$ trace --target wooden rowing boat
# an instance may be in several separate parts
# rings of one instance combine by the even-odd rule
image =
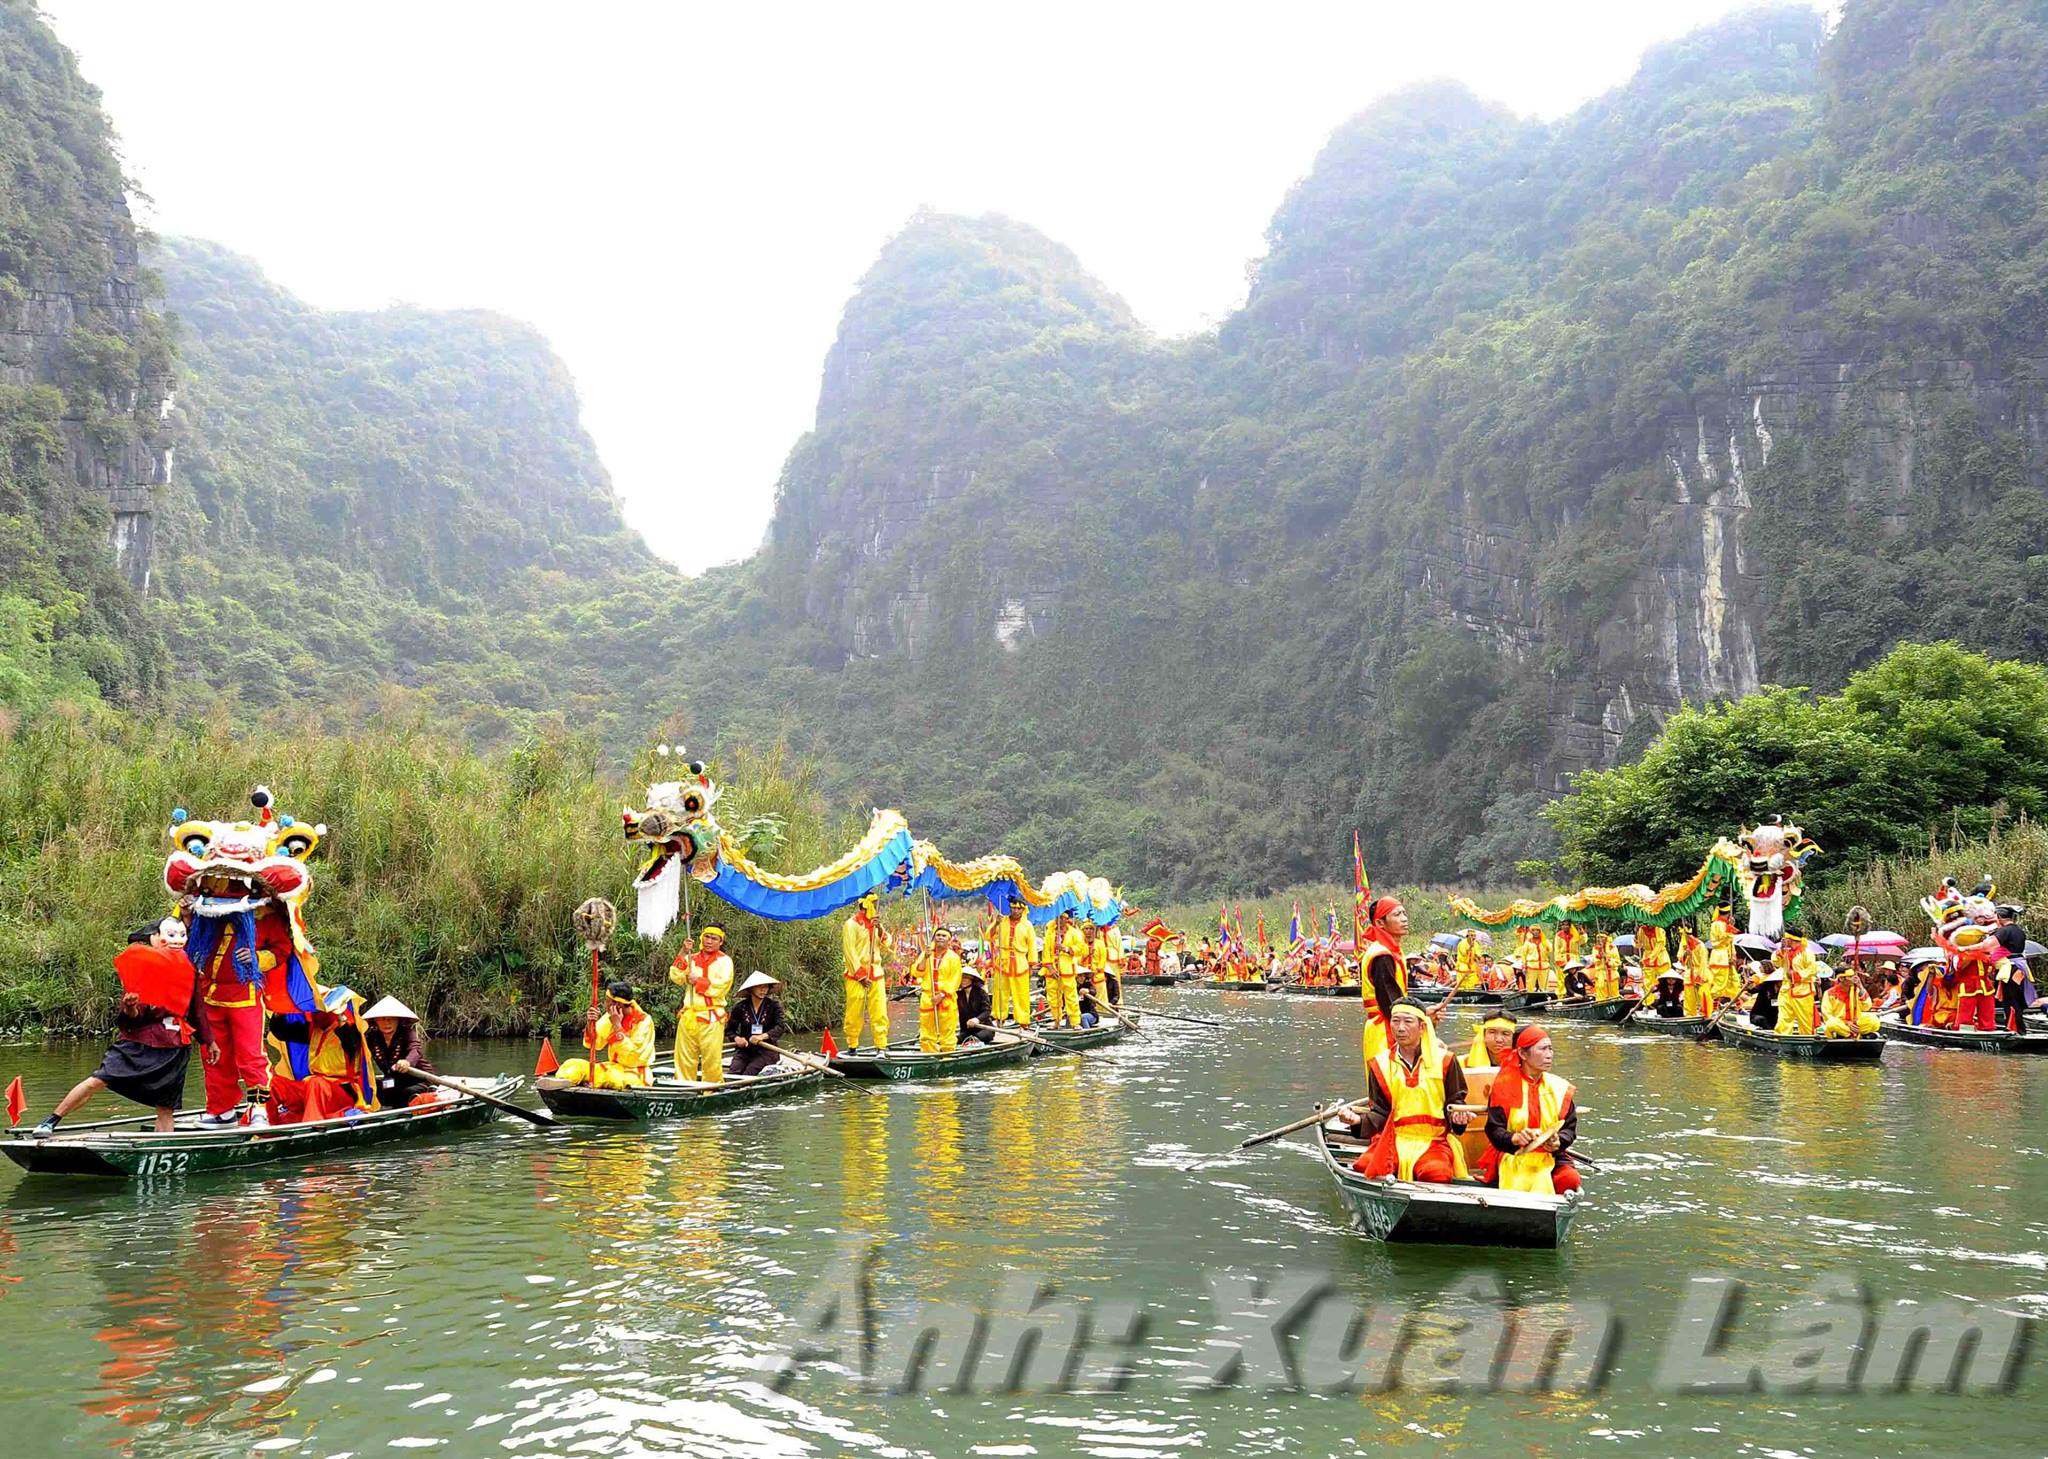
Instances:
[[[1096,1048],[1117,1042],[1136,1030],[1112,1020],[1088,1028],[1056,1027],[1048,1025],[1035,1025],[1028,1031],[1035,1037],[1060,1049],[1079,1051]],[[1052,1050],[1034,1047],[1031,1051],[1033,1056],[1049,1056]]]
[[[1452,996],[1454,991],[1451,986],[1442,984],[1411,984],[1405,995],[1412,1000],[1427,1005],[1443,1002]]]
[[[1331,985],[1312,985],[1284,983],[1275,988],[1279,993],[1301,996],[1340,997],[1356,999],[1361,997],[1361,985],[1356,983],[1346,983]]]
[[[920,1050],[915,1039],[892,1043],[886,1050],[860,1053],[843,1052],[832,1057],[830,1065],[852,1078],[898,1081],[922,1081],[956,1076],[1025,1061],[1033,1050],[1024,1040],[998,1033],[994,1044],[971,1043],[951,1051],[927,1053]]]
[[[402,1140],[419,1139],[484,1125],[500,1117],[501,1112],[479,1099],[460,1094],[423,1106],[411,1106],[288,1125],[202,1129],[195,1124],[200,1111],[182,1112],[172,1134],[155,1134],[151,1116],[62,1127],[54,1134],[38,1141],[24,1128],[0,1133],[0,1151],[29,1173],[157,1180],[262,1165],[303,1162],[328,1154]],[[514,1095],[525,1081],[515,1076],[455,1080],[500,1099]]]
[[[1500,990],[1453,990],[1447,1001],[1449,1007],[1497,1008],[1506,1013],[1538,1006],[1550,1001],[1550,995],[1545,991],[1516,989]]]
[[[1211,979],[1200,985],[1224,991],[1255,992],[1266,991],[1272,986],[1262,980],[1215,980]]]
[[[1663,1017],[1646,1010],[1639,1010],[1628,1022],[1627,1027],[1672,1035],[1698,1035],[1706,1031],[1713,1020],[1704,1015],[1671,1017]]]
[[[1747,1049],[1774,1054],[1780,1057],[1823,1062],[1875,1062],[1881,1057],[1886,1040],[1883,1034],[1853,1038],[1828,1038],[1819,1036],[1785,1034],[1755,1028],[1746,1017],[1725,1012],[1716,1017],[1715,1024],[1722,1041]]]
[[[1629,995],[1605,1000],[1555,1000],[1538,1005],[1531,1011],[1541,1013],[1544,1017],[1603,1023],[1619,1023],[1641,1000],[1638,996]]]
[[[1351,1168],[1366,1144],[1331,1129],[1327,1123],[1317,1126],[1319,1151],[1356,1229],[1379,1241],[1554,1249],[1563,1243],[1578,1209],[1579,1194],[1555,1195],[1505,1191],[1471,1182],[1441,1184],[1369,1179]]]
[[[729,1076],[718,1084],[669,1080],[627,1089],[602,1089],[549,1077],[535,1080],[538,1095],[549,1110],[562,1118],[638,1122],[662,1121],[703,1115],[818,1090],[826,1077],[821,1068],[805,1068],[750,1076]]]
[[[1123,974],[1121,981],[1125,987],[1162,986],[1170,986],[1182,980],[1180,975],[1163,974]]]
[[[2029,1028],[2026,1032],[1945,1029],[1916,1025],[1906,1021],[1900,1012],[1880,1016],[1880,1026],[1887,1039],[1933,1047],[1981,1052],[2015,1054],[2048,1054],[2048,1033]]]

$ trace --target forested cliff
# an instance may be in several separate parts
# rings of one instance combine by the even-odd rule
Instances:
[[[179,336],[172,481],[157,487],[155,580],[104,594],[144,672],[95,679],[141,698],[228,688],[250,712],[301,704],[342,719],[395,683],[479,737],[513,739],[556,716],[601,729],[620,750],[681,725],[698,745],[786,738],[820,753],[834,790],[905,811],[958,856],[1001,846],[1037,867],[1085,865],[1142,892],[1248,891],[1333,874],[1357,825],[1385,875],[1493,877],[1553,844],[1534,810],[1579,771],[1637,754],[1679,702],[1745,695],[1767,681],[1834,687],[1902,638],[1952,637],[2006,656],[2048,659],[2048,18],[2028,0],[1849,0],[1833,32],[1804,7],[1756,10],[1650,53],[1630,82],[1553,125],[1515,117],[1447,83],[1385,97],[1337,132],[1275,213],[1246,304],[1211,335],[1158,340],[1064,248],[1017,221],[921,214],[888,243],[848,306],[823,371],[816,425],[790,451],[768,540],[752,561],[685,582],[625,530],[560,366],[532,333],[495,317],[402,310],[336,317],[303,307],[218,248],[173,240],[155,253]],[[38,643],[75,657],[111,632],[84,617],[47,627]],[[5,12],[14,41],[63,56],[20,2]],[[16,89],[0,110],[48,109]]]

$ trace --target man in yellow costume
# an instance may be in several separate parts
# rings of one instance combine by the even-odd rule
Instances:
[[[620,1089],[646,1086],[651,1081],[650,1068],[655,1054],[656,1032],[654,1019],[638,1006],[633,987],[617,981],[607,987],[607,1004],[603,1014],[592,1008],[587,1015],[583,1042],[591,1058],[567,1060],[555,1072],[557,1077],[570,1084],[587,1084],[600,1089]],[[591,1061],[601,1049],[609,1061],[594,1066]]]
[[[1080,1011],[1077,981],[1079,968],[1088,951],[1081,933],[1074,927],[1070,913],[1061,912],[1046,933],[1041,958],[1049,1018],[1054,1026],[1080,1027]]]
[[[1780,1014],[1776,1032],[1787,1035],[1813,1036],[1816,1028],[1816,998],[1821,972],[1821,966],[1809,942],[1802,936],[1787,932],[1772,957],[1772,964],[1785,974],[1779,1000]]]
[[[1497,1011],[1490,1014],[1482,1021],[1474,1035],[1471,1045],[1461,1061],[1466,1070],[1497,1067],[1499,1059],[1510,1046],[1519,1023],[1512,1015]]]
[[[1869,997],[1851,968],[1845,966],[1835,972],[1833,981],[1820,1002],[1821,1036],[1832,1039],[1852,1038],[1876,1034],[1880,1031],[1878,1017],[1871,1005]]]
[[[1709,926],[1708,941],[1708,996],[1704,1011],[1711,1017],[1737,998],[1742,990],[1742,975],[1739,967],[1735,942],[1736,931],[1732,920],[1723,909],[1717,912]]]
[[[1555,940],[1555,963],[1561,980],[1564,965],[1585,955],[1586,938],[1583,929],[1575,923],[1565,923],[1558,928]],[[1563,997],[1561,981],[1557,991]]]
[[[1468,928],[1462,932],[1456,951],[1455,963],[1456,977],[1456,990],[1475,990],[1481,988],[1484,963],[1476,931]]]
[[[1678,958],[1684,977],[1683,1006],[1687,1017],[1709,1016],[1713,1011],[1709,994],[1709,960],[1707,946],[1688,925],[1681,930]]]
[[[675,1038],[676,1077],[680,1080],[717,1084],[722,1082],[726,1008],[734,982],[734,964],[723,951],[724,933],[718,926],[706,926],[700,934],[696,953],[678,953],[668,977],[683,990]]]
[[[1467,1090],[1465,1075],[1457,1059],[1431,1036],[1432,1019],[1425,1007],[1404,997],[1395,1001],[1389,1011],[1392,1045],[1369,1061],[1367,1107],[1357,1119],[1358,1133],[1373,1139],[1370,1147],[1353,1166],[1372,1179],[1390,1175],[1399,1180],[1446,1183],[1468,1175],[1460,1143],[1450,1135],[1465,1126],[1468,1116],[1451,1108],[1464,1103]]]
[[[1093,996],[1104,1016],[1120,1004],[1114,973],[1121,952],[1118,933],[1089,922],[1083,924],[1085,951],[1084,957]]]
[[[889,1040],[886,970],[888,951],[886,938],[875,918],[878,897],[872,892],[860,898],[855,913],[847,918],[842,928],[842,954],[845,1001],[843,1018],[847,1051],[860,1049],[864,1024],[871,1023],[875,1037],[874,1047],[885,1047]]]
[[[994,1024],[1008,1018],[1009,996],[1007,980],[1001,974],[998,958],[998,938],[1005,921],[994,902],[990,901],[988,905],[989,916],[984,928],[983,944],[977,957],[971,961],[979,964],[984,974],[985,985],[990,997],[989,1021]]]
[[[1645,999],[1654,998],[1660,980],[1673,970],[1674,966],[1664,930],[1653,926],[1641,925],[1636,930],[1636,950],[1641,971]]]
[[[1595,935],[1587,959],[1587,970],[1591,980],[1591,996],[1596,1001],[1612,1000],[1621,996],[1621,960],[1610,933],[1601,932]]]
[[[1545,928],[1539,925],[1533,925],[1525,929],[1526,937],[1522,955],[1522,973],[1521,986],[1526,990],[1557,994],[1555,956],[1551,938]]]
[[[1038,957],[1037,939],[1025,915],[1027,906],[1020,897],[1011,901],[1007,915],[996,923],[992,939],[991,1003],[998,1021],[1006,1019],[1017,1025],[1032,1022],[1031,991],[1031,970]]]
[[[922,1052],[948,1052],[957,1048],[959,1031],[958,998],[962,977],[961,960],[950,928],[942,925],[933,928],[929,949],[919,960],[918,977],[919,999],[919,1047]]]

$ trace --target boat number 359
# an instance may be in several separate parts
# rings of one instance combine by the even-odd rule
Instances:
[[[148,1153],[141,1156],[136,1165],[136,1175],[141,1176],[183,1174],[187,1172],[190,1156],[189,1152],[165,1151]]]

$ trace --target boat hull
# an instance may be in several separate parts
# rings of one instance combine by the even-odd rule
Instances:
[[[1000,1036],[990,1045],[975,1044],[946,1053],[923,1053],[912,1043],[892,1045],[886,1052],[873,1054],[842,1053],[832,1058],[831,1065],[851,1078],[893,1081],[924,1081],[957,1076],[1024,1062],[1033,1050],[1025,1041]]]
[[[1642,1030],[1676,1036],[1696,1036],[1704,1032],[1713,1021],[1705,1015],[1665,1018],[1649,1012],[1639,1012],[1627,1023],[1631,1030]]]
[[[2024,1033],[2017,1034],[2007,1031],[1952,1030],[1917,1026],[1887,1015],[1879,1020],[1886,1039],[1930,1047],[1999,1054],[2048,1054],[2048,1034],[2031,1029]]]
[[[1549,993],[1533,990],[1462,990],[1451,993],[1447,1003],[1452,1007],[1495,1008],[1509,1012],[1535,1007],[1551,1001]]]
[[[1200,985],[1225,991],[1252,992],[1261,992],[1268,991],[1271,985],[1261,980],[1209,980]]]
[[[1503,1191],[1473,1183],[1439,1185],[1391,1180],[1369,1180],[1350,1167],[1364,1146],[1335,1140],[1326,1127],[1318,1127],[1318,1144],[1327,1170],[1335,1181],[1353,1228],[1376,1240],[1405,1243],[1555,1249],[1566,1239],[1579,1206],[1577,1193],[1562,1196]]]
[[[1538,1006],[1535,1010],[1545,1017],[1600,1023],[1619,1023],[1641,1000],[1633,995],[1617,998],[1584,1002],[1568,1001],[1551,1001]]]
[[[1335,997],[1358,999],[1362,997],[1361,984],[1315,985],[1282,984],[1275,990],[1285,995],[1302,996]]]
[[[1035,1026],[1029,1030],[1036,1038],[1059,1049],[1071,1051],[1084,1051],[1115,1043],[1132,1033],[1134,1029],[1115,1023],[1105,1023],[1089,1028]],[[1049,1057],[1054,1050],[1034,1046],[1030,1051],[1033,1057]]]
[[[1881,1058],[1886,1040],[1883,1036],[1837,1039],[1800,1035],[1781,1035],[1771,1031],[1755,1029],[1744,1020],[1722,1016],[1715,1021],[1721,1041],[1743,1048],[1789,1058],[1819,1062],[1842,1063],[1874,1062]]]
[[[478,1099],[460,1098],[432,1106],[383,1111],[319,1122],[217,1132],[184,1127],[169,1136],[151,1133],[147,1119],[83,1127],[41,1140],[33,1140],[24,1129],[0,1135],[0,1151],[29,1174],[155,1180],[306,1161],[335,1153],[475,1128],[499,1118],[502,1112]],[[523,1080],[503,1078],[470,1081],[477,1089],[503,1099],[517,1093]]]
[[[728,1079],[719,1086],[665,1082],[629,1089],[599,1089],[546,1077],[536,1081],[536,1092],[550,1111],[564,1119],[650,1123],[710,1114],[817,1091],[827,1076],[816,1068],[795,1073]]]

